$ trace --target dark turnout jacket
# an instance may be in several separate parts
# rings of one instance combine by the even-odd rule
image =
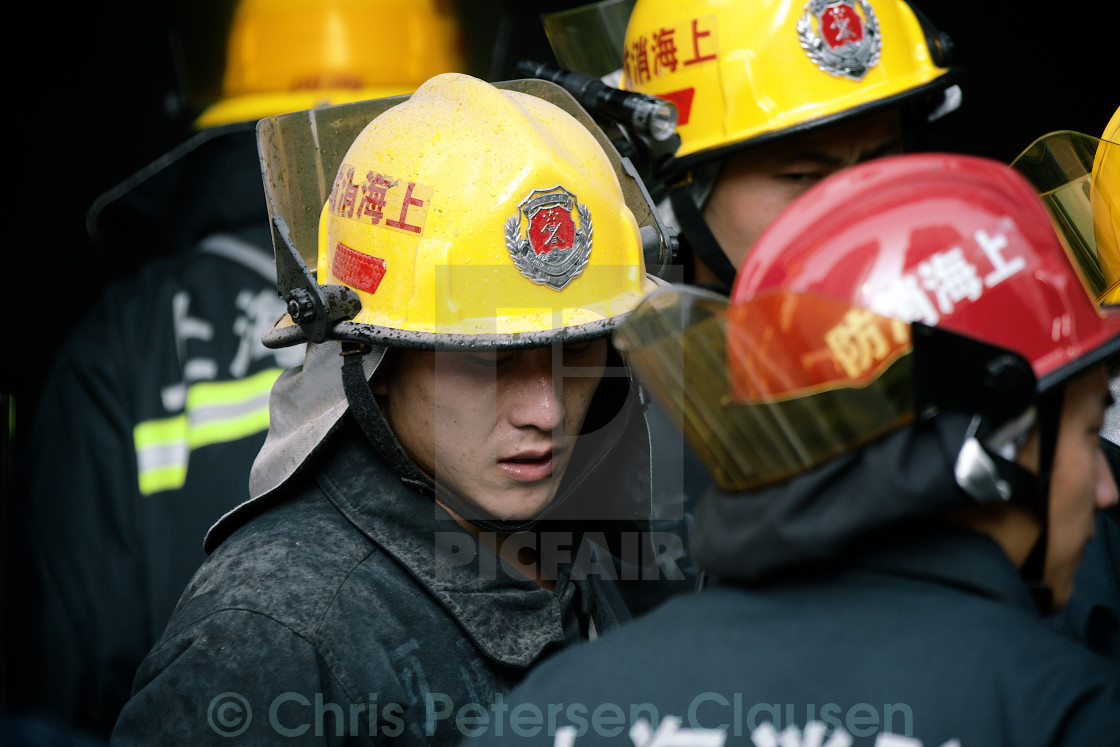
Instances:
[[[141,666],[111,742],[118,744],[455,744],[463,724],[479,716],[542,657],[566,645],[611,630],[628,616],[609,579],[579,570],[577,547],[585,540],[578,523],[563,524],[572,562],[560,563],[554,590],[546,589],[503,565],[434,500],[434,486],[409,464],[388,429],[370,439],[346,416],[303,466],[278,489],[229,513],[207,536],[211,554],[185,592],[165,632]],[[649,452],[645,424],[635,401],[582,452],[606,458],[572,460],[564,494],[573,503],[598,484],[615,484],[631,463],[639,472],[629,479],[648,507]]]
[[[246,499],[250,468],[266,437],[269,390],[281,371],[302,361],[301,349],[268,350],[259,339],[285,308],[278,296],[253,124],[207,130],[123,184],[123,193],[94,212],[100,249],[115,262],[130,256],[127,246],[142,241],[145,263],[133,276],[109,288],[60,349],[47,378],[18,465],[29,517],[18,538],[28,546],[35,595],[17,618],[29,626],[36,671],[11,679],[22,696],[36,677],[43,683],[31,704],[69,726],[107,739],[142,659],[161,634],[182,591],[205,557],[202,542],[209,525]]]
[[[957,489],[944,466],[968,423],[944,421],[896,433],[858,454],[835,460],[780,487],[747,495],[708,494],[698,509],[694,534],[696,558],[717,580],[700,595],[677,598],[604,638],[560,653],[537,668],[466,742],[585,745],[606,744],[833,744],[973,747],[1116,744],[1120,730],[1120,667],[1046,626],[1016,568],[992,539],[934,519],[905,518],[905,506],[935,505],[937,492]]]

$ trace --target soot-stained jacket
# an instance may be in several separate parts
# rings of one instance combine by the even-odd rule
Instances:
[[[566,543],[570,562],[560,562],[554,589],[547,589],[504,566],[434,500],[434,486],[407,459],[382,420],[377,435],[368,438],[346,414],[281,485],[227,515],[207,536],[211,555],[190,584],[162,637],[141,666],[133,691],[113,734],[113,744],[271,744],[282,743],[455,744],[463,729],[542,658],[565,645],[610,631],[629,616],[608,575],[595,572],[604,558],[584,545],[622,525],[616,521],[594,525],[604,531],[585,533],[592,525],[555,520],[541,523],[530,537]],[[560,492],[565,505],[611,498],[649,507],[649,438],[639,404],[629,395],[620,415],[593,436],[582,436]],[[581,568],[580,558],[599,559]]]

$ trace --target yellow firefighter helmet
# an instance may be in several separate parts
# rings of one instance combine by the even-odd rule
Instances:
[[[614,163],[603,147],[610,142],[560,107],[530,93],[503,89],[464,74],[438,75],[369,121],[342,155],[318,215],[316,285],[349,298],[348,319],[334,318],[327,338],[380,345],[437,348],[523,347],[606,336],[658,281],[646,273],[642,230],[627,200]],[[300,170],[275,157],[281,182]],[[295,323],[306,324],[297,294],[289,305]],[[273,344],[288,344],[305,338],[288,328]],[[297,229],[297,243],[310,243],[310,231]],[[289,186],[269,189],[282,197],[295,191]],[[298,208],[287,210],[293,220],[303,221]],[[558,86],[537,82],[568,97]]]
[[[811,0],[795,3],[779,0],[738,3],[710,0],[682,4],[667,0],[638,0],[630,17],[625,38],[621,87],[671,100],[678,107],[680,146],[667,169],[680,172],[701,161],[721,158],[729,152],[904,103],[923,101],[933,108],[943,104],[952,79],[948,63],[951,41],[923,20],[904,0]]]
[[[195,125],[202,128],[250,120],[313,107],[408,93],[435,74],[466,69],[460,25],[449,4],[440,0],[417,0],[407,3],[384,0],[240,0],[235,9],[228,38],[220,99],[202,112]]]

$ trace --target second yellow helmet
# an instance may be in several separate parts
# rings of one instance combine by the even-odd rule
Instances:
[[[721,157],[728,152],[924,97],[940,103],[952,81],[948,61],[951,42],[931,27],[904,0],[767,0],[733,3],[722,0],[702,0],[682,4],[669,0],[637,0],[625,34],[621,87],[670,100],[678,106],[680,145],[670,170],[682,170],[697,162]]]
[[[317,106],[406,94],[436,74],[466,69],[461,23],[445,0],[417,0],[407,3],[384,0],[240,0],[235,7],[228,37],[220,99],[204,111],[195,124],[200,128],[256,119]]]

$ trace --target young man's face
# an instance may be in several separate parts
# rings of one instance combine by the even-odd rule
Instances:
[[[732,156],[724,165],[703,208],[703,215],[710,229],[734,267],[739,267],[746,253],[764,229],[786,206],[810,187],[837,171],[874,158],[902,153],[902,134],[899,114],[896,109],[748,151]],[[717,282],[714,274],[696,259],[695,282]]]
[[[1054,607],[1059,609],[1068,602],[1073,590],[1074,578],[1086,544],[1094,533],[1094,511],[1116,504],[1118,498],[1117,487],[1100,445],[1099,432],[1103,423],[1104,413],[1111,402],[1106,369],[1100,366],[1073,380],[1065,389],[1050,483],[1048,536],[1043,579],[1052,591]],[[1037,471],[1037,447],[1029,442],[1023,453],[1031,455],[1023,463],[1033,471]]]
[[[503,352],[439,352],[394,350],[387,374],[375,379],[374,392],[382,396],[387,420],[411,460],[444,489],[491,518],[520,521],[537,515],[554,500],[594,393],[601,380],[607,357],[607,341],[600,340],[571,346],[538,348]]]

